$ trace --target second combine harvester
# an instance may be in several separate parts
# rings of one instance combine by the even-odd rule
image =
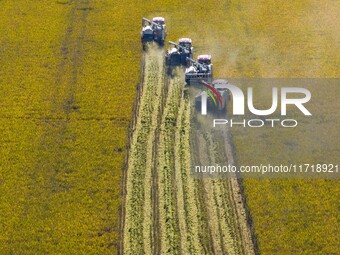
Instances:
[[[188,63],[187,58],[192,58],[193,54],[193,50],[192,41],[190,38],[180,38],[178,44],[171,41],[169,41],[169,44],[174,46],[174,47],[168,50],[165,57],[165,63],[169,66],[176,66],[180,65],[187,66]]]

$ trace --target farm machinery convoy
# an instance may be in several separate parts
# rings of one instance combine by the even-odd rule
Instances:
[[[211,55],[206,54],[204,55],[199,55],[195,61],[193,58],[193,49],[192,40],[189,38],[180,38],[178,43],[170,41],[168,43],[173,46],[171,49],[167,50],[165,57],[165,65],[169,68],[180,66],[185,67],[185,81],[187,85],[208,85],[215,89],[222,101],[217,108],[220,112],[225,109],[229,97],[229,93],[226,89],[221,89],[220,83],[227,83],[227,81],[220,79],[213,81],[213,65],[211,61]],[[164,46],[166,35],[166,28],[165,19],[162,17],[156,17],[151,20],[144,18],[142,20],[142,25],[141,38],[144,51],[147,44],[155,42],[160,46]],[[195,103],[197,107],[200,103],[201,94],[206,92],[202,91],[195,98]],[[208,105],[211,105],[211,101],[216,102],[213,95],[208,100]]]

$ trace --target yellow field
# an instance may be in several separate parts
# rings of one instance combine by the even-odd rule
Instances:
[[[130,46],[128,41],[122,41],[119,32],[115,34],[114,10],[120,8],[112,3],[77,1],[33,1],[0,1],[0,55],[0,102],[1,106],[0,121],[0,198],[0,254],[99,254],[116,253],[118,240],[121,173],[125,158],[125,148],[136,84],[139,74],[138,50]],[[127,51],[121,59],[123,43]]]
[[[216,77],[339,77],[339,3],[330,0],[316,1],[201,1],[144,1],[74,0],[47,1],[1,0],[0,5],[0,227],[0,254],[117,254],[119,239],[119,218],[121,202],[121,179],[125,158],[129,124],[131,120],[136,86],[139,82],[141,51],[139,34],[142,17],[162,16],[166,18],[169,35],[167,39],[176,41],[181,36],[192,37],[197,53],[212,53]],[[261,254],[338,254],[339,232],[338,210],[339,204],[339,182],[322,180],[246,180],[244,184]],[[314,107],[318,122],[318,140],[309,132],[310,141],[300,140],[298,144],[301,160],[313,160],[313,155],[307,151],[321,140],[313,154],[322,156],[325,162],[338,160],[339,147],[333,143],[339,135],[339,124],[330,120],[333,113],[336,118],[338,113],[325,111],[333,102],[323,102],[320,108]],[[288,141],[288,132],[279,137],[270,133],[265,137],[252,133],[234,132],[234,137],[239,163],[247,163],[249,159],[270,160],[282,150],[281,145]],[[293,153],[284,155],[280,163],[285,163]],[[332,96],[320,90],[320,99]],[[268,146],[268,140],[275,139],[274,146]],[[332,95],[337,95],[340,89],[336,87]]]

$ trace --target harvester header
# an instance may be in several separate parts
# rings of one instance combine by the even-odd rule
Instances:
[[[143,21],[145,21],[151,25],[152,25],[160,29],[162,29],[163,28],[161,24],[157,23],[154,21],[152,21],[146,18],[143,18]],[[164,20],[163,21],[164,23]]]

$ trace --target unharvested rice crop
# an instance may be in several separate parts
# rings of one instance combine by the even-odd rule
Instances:
[[[121,203],[120,189],[122,169],[124,163],[127,137],[135,91],[135,85],[139,78],[139,49],[132,45],[139,45],[139,41],[133,39],[121,41],[120,33],[135,34],[115,24],[119,20],[123,26],[125,13],[116,12],[121,8],[110,1],[6,1],[0,1],[0,205],[0,254],[117,254],[119,228],[119,210]],[[120,53],[123,43],[129,49],[122,60]],[[118,93],[124,84],[133,84],[125,87],[124,93]],[[131,72],[128,68],[135,68],[136,72]]]

